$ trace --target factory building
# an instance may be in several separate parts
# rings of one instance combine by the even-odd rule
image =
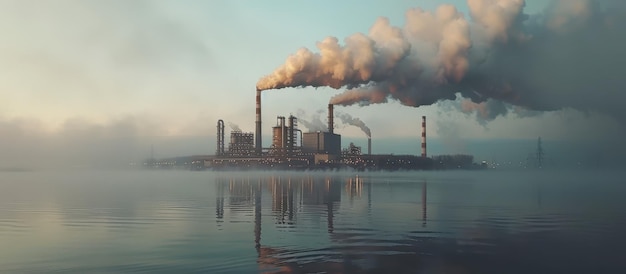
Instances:
[[[186,157],[179,157],[157,161],[151,158],[145,165],[151,167],[158,167],[180,165],[191,165],[195,169],[211,168],[216,170],[241,169],[284,169],[297,170],[350,168],[356,170],[406,170],[444,168],[474,168],[473,158],[454,157],[438,157],[436,166],[432,158],[427,155],[426,130],[426,117],[422,115],[421,128],[421,155],[372,155],[372,136],[367,130],[367,153],[352,143],[342,151],[341,142],[341,135],[334,133],[334,108],[333,104],[328,105],[328,130],[304,133],[298,129],[297,118],[293,116],[286,117],[278,115],[276,126],[272,127],[272,141],[270,147],[262,147],[261,128],[261,91],[257,89],[256,98],[256,114],[255,133],[233,130],[230,134],[230,140],[228,144],[228,150],[225,149],[225,126],[223,120],[218,120],[217,127],[216,149],[214,156],[208,155],[197,155]]]
[[[342,157],[344,157],[361,156],[362,154],[362,149],[360,146],[356,146],[355,144],[351,142],[348,147],[342,150]]]
[[[298,133],[302,133],[297,127],[297,118],[291,115],[288,119],[288,124],[285,123],[285,117],[281,116],[277,116],[277,124],[272,129],[273,134],[271,152],[270,154],[278,156],[290,156],[296,154],[299,150],[297,142],[298,138]]]
[[[332,104],[328,104],[328,132],[322,132],[321,131],[315,132],[304,133],[303,136],[302,153],[314,154],[314,163],[318,164],[331,162],[339,160],[341,155],[341,136],[334,133],[334,108]]]
[[[303,144],[302,151],[305,153],[313,153],[324,154],[339,155],[341,152],[341,136],[337,134],[326,132],[312,132],[308,133],[303,133]]]
[[[230,135],[230,141],[228,149],[228,153],[230,156],[243,157],[249,156],[253,155],[254,151],[254,133],[246,133],[239,131],[232,131]]]
[[[349,147],[342,152],[341,135],[334,133],[334,108],[333,104],[328,104],[328,130],[303,133],[298,127],[297,118],[293,116],[286,117],[278,115],[276,125],[272,127],[272,141],[270,147],[262,148],[261,143],[261,100],[260,91],[256,92],[256,124],[255,133],[247,133],[237,130],[231,132],[227,152],[224,147],[225,142],[224,133],[224,120],[219,120],[217,126],[217,144],[215,157],[204,160],[204,167],[219,169],[232,167],[237,168],[261,168],[276,169],[284,168],[305,170],[310,168],[329,169],[347,167],[361,170],[370,169],[374,170],[387,169],[427,169],[432,167],[432,159],[428,158],[426,152],[426,117],[422,117],[422,132],[421,157],[410,155],[371,155],[371,137],[368,133],[367,148],[367,154],[360,148],[351,143]]]

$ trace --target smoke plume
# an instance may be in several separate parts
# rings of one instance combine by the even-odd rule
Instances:
[[[366,126],[364,122],[358,118],[355,118],[350,115],[346,113],[340,112],[335,112],[335,117],[339,118],[343,123],[355,126],[359,128],[365,133],[368,138],[371,138],[371,132],[370,128]]]
[[[620,0],[553,0],[542,13],[529,15],[524,13],[525,0],[468,0],[469,18],[451,5],[441,5],[434,13],[415,8],[406,11],[406,24],[402,27],[392,26],[387,18],[379,18],[370,29],[368,34],[357,33],[344,39],[342,45],[336,37],[328,37],[317,43],[318,52],[303,48],[287,58],[286,62],[257,83],[257,90],[277,89],[289,87],[315,87],[326,86],[338,89],[347,88],[344,92],[332,98],[330,103],[337,105],[364,105],[384,103],[391,99],[413,107],[432,104],[445,100],[455,100],[459,94],[470,101],[456,107],[466,111],[478,111],[479,117],[488,120],[507,113],[513,108],[521,108],[533,111],[545,111],[566,108],[605,113],[626,124],[626,110],[621,104],[626,98],[626,79],[623,75],[622,60],[626,60],[626,36],[622,34],[626,26],[625,3]]]
[[[239,126],[238,125],[231,122],[227,123],[229,124],[229,126],[233,132],[234,131],[241,132],[241,130]]]
[[[325,131],[328,129],[327,128],[326,124],[322,121],[321,116],[324,110],[320,110],[316,111],[315,115],[314,115],[309,118],[307,118],[307,116],[304,110],[300,109],[298,109],[297,114],[297,118],[299,123],[301,124],[309,130],[309,132]]]

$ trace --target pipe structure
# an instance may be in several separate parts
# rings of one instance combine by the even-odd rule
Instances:
[[[334,133],[334,108],[333,104],[328,104],[328,132],[332,134]]]
[[[225,142],[225,133],[224,135],[225,128],[224,121],[220,119],[217,124],[217,142],[216,155],[219,156],[223,156],[225,153],[225,148],[224,150]]]
[[[287,133],[286,126],[286,120],[284,116],[280,116],[279,118],[280,122],[281,132],[281,153],[284,153],[286,150]]]
[[[255,148],[257,156],[262,154],[262,143],[261,130],[262,132],[261,125],[261,91],[257,89],[256,96],[256,121],[255,142]]]
[[[426,116],[422,116],[422,135],[421,152],[421,156],[424,158],[428,157],[427,156],[426,137]]]
[[[368,149],[367,154],[370,155],[371,155],[371,137],[368,137]]]

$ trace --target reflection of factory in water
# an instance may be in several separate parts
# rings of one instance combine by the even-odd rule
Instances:
[[[342,202],[342,194],[347,200],[343,202],[351,203],[353,199],[359,199],[364,201],[368,211],[372,208],[372,184],[357,176],[347,178],[333,177],[305,176],[291,177],[269,176],[264,179],[251,180],[246,178],[232,179],[217,179],[216,184],[217,197],[216,202],[216,216],[219,221],[225,217],[224,207],[235,210],[229,214],[236,214],[240,211],[247,212],[241,208],[255,207],[260,211],[262,206],[270,208],[275,224],[282,224],[297,225],[298,214],[314,214],[324,215],[330,232],[333,228],[333,218],[334,212],[338,211]],[[415,196],[415,201],[420,201],[422,211],[414,216],[426,223],[427,197],[427,182],[421,182],[421,188]],[[261,203],[262,198],[267,203]]]
[[[276,125],[272,127],[272,139],[271,146],[267,148],[261,147],[260,98],[257,98],[257,125],[255,133],[247,133],[236,130],[231,132],[227,151],[225,145],[225,129],[223,120],[219,120],[217,126],[217,147],[215,157],[203,159],[204,167],[215,169],[235,168],[239,169],[256,168],[310,169],[323,168],[338,168],[347,167],[372,170],[385,169],[430,169],[433,165],[432,159],[427,157],[426,152],[425,116],[422,120],[422,152],[420,156],[414,155],[371,155],[371,138],[368,138],[367,153],[363,153],[360,147],[350,143],[348,147],[342,150],[341,141],[341,135],[334,133],[334,109],[332,104],[328,104],[328,127],[326,131],[304,132],[298,128],[298,119],[293,116],[286,117],[278,115]]]
[[[330,211],[336,210],[341,199],[341,194],[342,186],[336,179],[330,178],[321,179],[317,177],[304,177],[296,180],[288,177],[273,176],[263,180],[251,182],[247,179],[224,179],[218,180],[216,185],[218,196],[216,203],[216,218],[221,220],[224,216],[224,211],[225,203],[228,203],[228,208],[239,208],[249,206],[261,206],[261,196],[270,194],[271,199],[271,203],[270,207],[275,218],[275,224],[286,224],[290,225],[295,224],[296,214],[307,211],[307,206],[312,206],[317,212],[318,206],[323,205]],[[229,199],[225,199],[226,195]]]
[[[217,207],[216,216],[219,222],[225,218],[224,208],[230,208],[231,214],[240,214],[242,218],[250,218],[250,212],[253,211],[254,221],[253,227],[254,244],[258,257],[257,261],[261,269],[270,269],[272,273],[278,268],[288,272],[295,270],[317,272],[313,270],[327,271],[334,268],[346,270],[346,263],[336,263],[332,262],[342,259],[345,254],[336,253],[334,259],[303,266],[289,263],[289,254],[296,254],[276,241],[285,237],[284,233],[294,234],[301,225],[305,231],[311,227],[326,226],[328,234],[318,239],[338,243],[349,244],[359,237],[359,232],[346,227],[345,219],[340,212],[342,203],[349,206],[352,199],[362,199],[361,205],[365,205],[368,213],[372,210],[372,184],[357,176],[349,178],[308,176],[288,177],[269,176],[271,177],[253,181],[245,178],[233,179],[218,179],[216,186],[218,194],[216,198]],[[423,228],[427,223],[427,183],[422,181],[420,190],[415,196],[416,205],[413,215]],[[370,246],[358,246],[360,252],[404,252],[411,247],[401,244],[395,247],[374,245]],[[279,230],[286,227],[291,229],[291,233]],[[361,231],[367,231],[371,228],[363,227]],[[358,264],[350,266],[358,268]],[[240,208],[247,207],[248,211]],[[317,223],[310,223],[314,219]]]

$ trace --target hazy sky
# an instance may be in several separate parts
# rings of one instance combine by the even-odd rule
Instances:
[[[71,0],[46,1],[32,0],[0,0],[0,146],[0,167],[35,158],[58,161],[43,155],[62,155],[72,161],[87,159],[73,156],[87,154],[92,162],[102,155],[123,155],[123,159],[147,156],[153,143],[162,156],[213,153],[216,120],[223,119],[249,132],[254,130],[254,97],[257,81],[283,64],[288,56],[303,47],[316,51],[315,44],[328,36],[335,36],[341,41],[355,32],[367,33],[379,16],[388,17],[391,25],[403,27],[408,8],[419,7],[432,12],[442,3],[451,3],[470,20],[468,4],[462,0],[366,1],[247,1]],[[477,112],[462,113],[454,101],[415,108],[390,99],[389,103],[362,107],[358,106],[336,107],[336,111],[347,113],[362,120],[371,128],[373,138],[419,138],[420,116],[428,116],[428,137],[450,144],[476,139],[534,139],[540,136],[548,140],[586,139],[595,140],[614,139],[624,133],[624,124],[608,114],[599,114],[593,108],[585,113],[570,109],[540,113],[508,114],[487,122],[477,118]],[[268,135],[277,115],[295,114],[301,109],[310,120],[336,95],[344,91],[327,88],[288,88],[263,92],[264,143],[270,143]],[[531,15],[542,12],[552,1],[527,0],[524,12]],[[358,128],[340,126],[337,131],[349,138],[364,137]],[[586,0],[574,0],[572,10],[580,2]]]

